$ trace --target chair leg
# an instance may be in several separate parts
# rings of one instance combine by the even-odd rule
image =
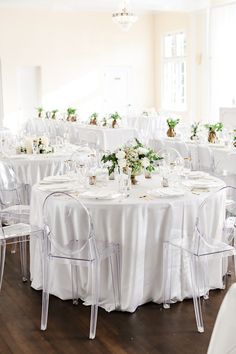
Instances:
[[[41,322],[41,330],[46,330],[47,326],[48,316],[49,300],[49,296],[50,272],[50,260],[48,256],[46,255],[44,259],[43,266],[43,284],[42,299],[42,303]]]
[[[4,242],[0,244],[0,290],[1,292],[2,284],[3,276],[4,272],[5,260],[6,247],[6,243]]]
[[[163,309],[168,309],[170,308],[171,296],[171,288],[172,268],[172,247],[169,243],[165,242],[164,241],[163,252],[163,274],[164,290]]]
[[[112,282],[115,305],[115,308],[118,308],[120,306],[121,302],[121,292],[120,287],[121,281],[120,262],[120,256],[119,247],[117,247],[117,251],[110,256],[109,259],[110,264],[111,268]]]
[[[71,270],[72,288],[72,293],[73,305],[78,305],[79,294],[78,293],[78,266],[71,264]]]
[[[199,284],[199,272],[198,268],[199,268],[198,260],[196,256],[191,256],[190,261],[190,265],[191,281],[192,285],[193,299],[195,315],[198,332],[202,333],[204,330],[203,320],[202,316],[201,303]]]
[[[100,291],[100,266],[99,262],[92,261],[91,264],[92,287],[92,303],[91,307],[90,326],[90,330],[89,337],[90,339],[94,339],[96,335],[97,318],[98,312],[99,295]]]
[[[26,236],[22,238],[22,242],[19,242],[20,250],[20,257],[21,267],[22,277],[22,281],[25,282],[27,281],[27,238]]]
[[[16,246],[17,246],[16,242],[12,244],[11,247],[11,254],[15,254],[16,252]]]

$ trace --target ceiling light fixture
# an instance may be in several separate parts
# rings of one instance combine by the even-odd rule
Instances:
[[[135,22],[137,21],[138,17],[133,13],[128,10],[128,2],[129,1],[125,0],[121,3],[121,9],[116,12],[112,14],[112,18],[115,23],[124,31],[128,31]]]

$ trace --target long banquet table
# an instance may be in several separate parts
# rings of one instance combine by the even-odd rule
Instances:
[[[25,126],[25,131],[30,135],[48,135],[51,141],[55,140],[56,142],[56,137],[62,137],[68,140],[72,144],[80,144],[81,142],[85,142],[93,144],[98,143],[101,150],[106,150],[113,151],[127,142],[127,141],[132,140],[137,136],[137,130],[133,127],[118,127],[114,129],[109,127],[95,126],[86,124],[82,124],[79,122],[69,122],[61,120],[43,119],[39,118],[35,118],[28,121]]]
[[[163,299],[163,241],[168,239],[175,228],[179,229],[184,233],[192,233],[199,205],[209,193],[193,194],[190,190],[186,190],[184,196],[174,197],[151,197],[146,191],[160,186],[160,176],[153,176],[152,180],[147,180],[142,176],[138,176],[140,183],[132,187],[129,198],[111,200],[81,199],[89,209],[94,225],[96,239],[106,241],[118,243],[121,249],[121,311],[134,312],[138,306],[151,301],[161,303]],[[52,264],[52,280],[50,292],[62,299],[72,299],[70,267],[66,265]],[[39,183],[33,187],[31,199],[31,224],[39,226],[43,225],[42,212],[43,199],[54,189]],[[187,297],[191,297],[191,292],[189,270],[181,265],[181,259],[176,256],[175,265],[175,274],[178,280],[174,285],[173,296],[175,300],[182,300]],[[41,257],[39,241],[31,239],[31,269],[32,287],[36,289],[42,289]],[[102,270],[100,305],[108,311],[114,310],[113,305],[111,281],[108,265],[104,263]],[[222,287],[222,267],[214,265],[210,273],[210,285],[213,289]],[[86,295],[89,285],[87,277],[81,270],[80,275],[80,296],[87,304],[91,303]],[[222,201],[217,199],[211,211],[212,225],[215,225],[223,210]],[[78,186],[74,181],[64,186],[66,191],[70,190],[71,194],[79,197]],[[107,188],[117,190],[116,181],[109,181]],[[59,207],[54,222],[60,225],[61,211]],[[58,238],[62,231],[58,225]],[[93,185],[90,190],[97,188]]]

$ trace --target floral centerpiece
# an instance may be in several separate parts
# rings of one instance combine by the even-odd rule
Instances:
[[[118,112],[116,112],[110,115],[110,119],[112,120],[112,128],[115,128],[117,124],[117,121],[122,119],[120,115],[119,116]]]
[[[167,132],[167,136],[170,137],[174,137],[176,136],[175,127],[178,125],[180,120],[178,119],[167,119],[167,124],[169,128],[168,128]]]
[[[95,111],[90,117],[90,119],[89,117],[90,121],[89,124],[92,125],[97,125],[97,121],[98,115]]]
[[[196,122],[192,124],[191,127],[191,134],[192,134],[190,138],[192,140],[198,140],[199,138],[198,139],[198,134],[200,122]]]
[[[216,133],[220,131],[222,131],[223,127],[223,123],[221,122],[217,122],[219,123],[211,124],[206,124],[205,126],[208,130],[208,142],[211,143],[215,143],[217,139],[217,135]]]
[[[54,148],[49,144],[49,141],[47,137],[43,137],[33,138],[28,137],[27,139],[26,137],[24,144],[18,147],[17,146],[16,152],[19,154],[33,154],[31,153],[40,154],[45,154],[52,153],[54,152]]]
[[[130,174],[132,184],[137,184],[136,176],[144,171],[145,172],[151,173],[155,171],[155,161],[162,159],[153,150],[147,147],[140,143],[138,139],[135,139],[135,143],[132,145],[128,145],[121,148],[112,153],[102,156],[102,162],[106,163],[108,167],[108,171],[110,176],[115,170],[115,168],[118,168],[118,171]]]

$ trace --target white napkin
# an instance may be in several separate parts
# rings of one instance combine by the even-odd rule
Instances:
[[[220,187],[224,185],[223,181],[217,179],[209,178],[210,179],[205,179],[191,180],[183,181],[183,185],[184,185],[190,188],[201,188],[199,189],[206,188],[213,188]]]
[[[191,179],[196,179],[205,177],[209,176],[209,173],[208,173],[201,171],[190,171],[189,175],[187,176]]]
[[[61,183],[70,182],[75,179],[73,179],[69,176],[64,176],[66,175],[60,176],[62,175],[58,175],[54,176],[50,176],[46,177],[41,181],[40,180],[40,184],[52,184],[59,183],[57,184]]]
[[[155,197],[172,197],[183,196],[185,193],[186,192],[182,189],[166,187],[167,188],[159,188],[148,191],[148,194]]]
[[[119,198],[118,197],[121,195],[115,191],[101,190],[91,190],[80,194],[80,197],[84,198],[93,199],[107,200]]]

